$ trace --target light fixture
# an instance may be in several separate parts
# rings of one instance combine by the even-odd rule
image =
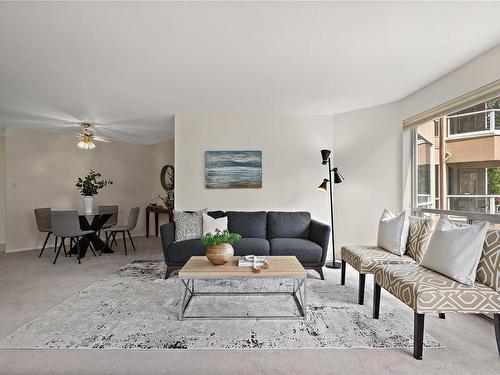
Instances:
[[[91,130],[91,125],[88,123],[82,123],[81,125],[82,127],[81,132],[78,136],[80,140],[77,145],[78,148],[87,151],[95,149],[96,147],[93,141],[94,140],[94,136]]]
[[[343,176],[339,172],[337,167],[331,168],[331,151],[326,149],[321,151],[322,165],[328,165],[328,174],[329,178],[324,180],[317,189],[322,192],[328,192],[328,183],[329,185],[330,206],[331,226],[331,232],[333,255],[333,261],[325,264],[326,268],[333,268],[335,269],[340,268],[340,263],[335,261],[334,227],[333,204],[332,177],[332,171],[333,173],[333,183],[337,184],[343,182],[344,180]]]
[[[343,176],[339,172],[337,167],[335,167],[334,169],[333,167],[334,181],[335,184],[342,183],[344,180]]]
[[[327,187],[328,179],[324,179],[323,181],[317,189],[322,192],[327,192]]]
[[[330,150],[321,150],[322,160],[322,164],[325,165],[326,165],[330,156],[331,152]]]

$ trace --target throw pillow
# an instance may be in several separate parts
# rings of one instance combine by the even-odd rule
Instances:
[[[406,248],[406,253],[411,257],[420,265],[426,250],[430,237],[432,233],[433,221],[431,218],[424,218],[412,216],[409,216],[409,227],[407,243]]]
[[[228,229],[228,220],[227,216],[226,216],[219,218],[213,218],[207,214],[203,214],[202,219],[203,217],[203,235],[210,233],[214,234],[218,229],[221,232]]]
[[[405,211],[402,212],[396,215],[385,209],[379,221],[377,246],[382,248],[388,251],[401,256],[405,253],[408,234],[408,218]]]
[[[446,217],[441,217],[438,222],[429,242],[428,248],[422,260],[421,265],[451,278],[459,282],[468,286],[473,286],[482,250],[489,224],[485,222],[477,224],[464,226],[458,226],[453,223]]]
[[[202,215],[207,212],[206,208],[205,210],[197,211],[192,213],[179,211],[174,211],[175,235],[176,241],[180,241],[192,239],[198,239],[202,237],[202,223],[203,225]]]
[[[477,270],[476,276],[476,280],[485,285],[488,286],[498,292],[500,292],[500,230],[488,230],[483,246],[483,249]]]

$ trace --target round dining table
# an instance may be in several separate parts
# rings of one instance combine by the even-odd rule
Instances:
[[[114,213],[96,211],[90,212],[79,211],[78,213],[81,230],[88,231],[86,230],[91,230],[94,232],[81,237],[79,241],[81,258],[85,257],[89,244],[92,243],[93,247],[96,251],[101,251],[104,253],[113,253],[113,252],[106,242],[101,239],[97,234],[103,226],[111,217]],[[76,243],[70,250],[69,254],[78,254],[78,249]]]

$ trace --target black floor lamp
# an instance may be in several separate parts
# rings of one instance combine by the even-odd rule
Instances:
[[[333,183],[337,184],[343,182],[344,180],[343,176],[339,172],[337,166],[332,169],[331,164],[331,150],[321,150],[322,162],[323,165],[328,165],[329,178],[324,180],[318,188],[319,191],[326,192],[328,191],[328,183],[329,185],[330,205],[331,227],[331,233],[333,254],[333,258],[332,262],[328,262],[324,265],[328,268],[336,269],[340,268],[340,263],[335,261],[334,229],[333,201],[332,180],[332,171],[333,173]]]

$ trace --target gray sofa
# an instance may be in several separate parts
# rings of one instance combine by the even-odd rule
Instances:
[[[240,234],[242,238],[233,245],[236,256],[251,255],[295,255],[305,268],[315,269],[324,281],[322,268],[325,263],[330,234],[330,226],[311,219],[310,212],[269,212],[263,211],[253,212],[231,211],[226,212],[220,211],[207,212],[212,218],[228,217],[228,231]],[[167,267],[165,278],[168,278],[171,272],[180,268],[188,261],[191,256],[200,256],[205,255],[205,248],[198,239],[175,241],[175,221],[161,226],[160,230],[165,260]]]

